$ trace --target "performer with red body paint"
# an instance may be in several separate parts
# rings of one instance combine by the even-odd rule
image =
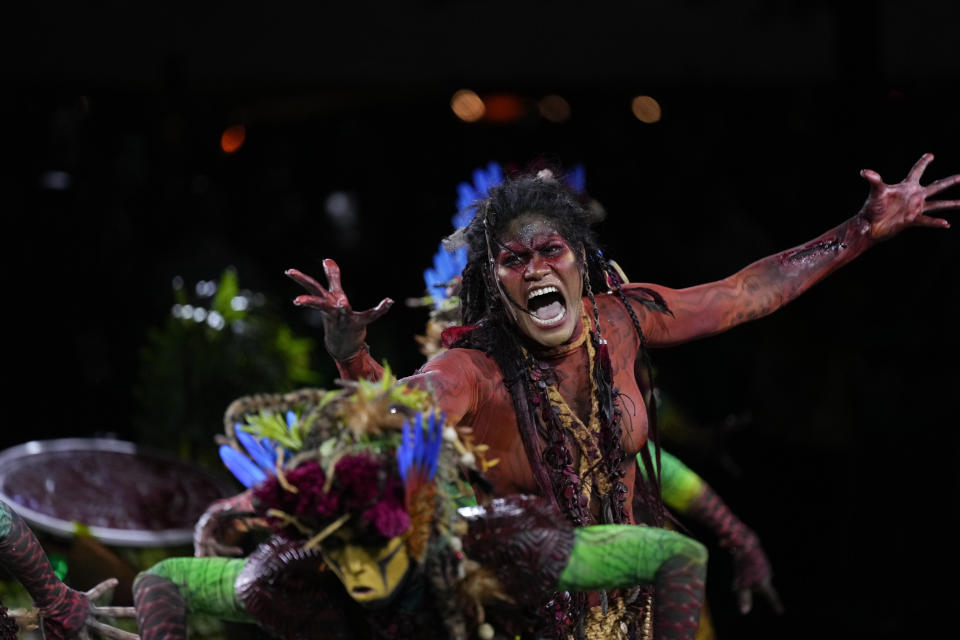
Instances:
[[[928,215],[934,211],[960,208],[960,200],[931,201],[931,197],[960,182],[960,174],[922,186],[920,180],[933,155],[923,155],[903,182],[888,185],[872,170],[860,172],[870,185],[869,197],[857,215],[809,243],[763,259],[722,280],[679,290],[653,284],[625,284],[600,251],[589,228],[590,216],[571,193],[549,174],[517,177],[490,189],[490,197],[478,202],[473,222],[451,238],[467,244],[469,253],[461,290],[462,326],[448,331],[445,340],[451,348],[431,360],[404,382],[432,389],[451,423],[471,427],[476,440],[489,446],[488,456],[501,462],[486,472],[493,496],[532,492],[548,498],[576,526],[604,523],[662,522],[657,448],[647,449],[648,438],[657,444],[645,349],[675,345],[722,332],[742,323],[768,315],[871,247],[909,227],[950,228],[946,220]],[[354,312],[341,286],[339,269],[332,260],[323,261],[329,287],[292,268],[287,274],[310,292],[295,299],[295,304],[319,309],[323,314],[326,346],[344,378],[378,379],[383,371],[365,347],[366,325],[384,314],[393,303],[389,298],[368,311]],[[751,564],[762,567],[742,587],[774,598],[762,553],[752,535],[711,491],[704,491],[689,503],[689,513],[697,514],[725,536],[725,544],[743,559],[749,576]],[[702,597],[702,576],[689,574],[689,588],[661,594],[658,608],[670,613],[654,623],[657,637],[693,638]],[[573,618],[606,613],[609,603],[604,595],[600,603],[574,599],[570,605]],[[631,630],[621,608],[612,607],[611,638],[618,628]],[[593,294],[598,283],[610,292]]]

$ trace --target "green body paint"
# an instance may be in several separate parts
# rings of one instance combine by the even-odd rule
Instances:
[[[191,613],[203,613],[225,620],[240,622],[254,622],[237,598],[234,584],[246,561],[242,559],[226,558],[168,558],[145,572],[168,579],[176,585],[184,598]]]
[[[700,477],[677,458],[661,448],[661,485],[663,502],[670,508],[679,513],[685,513],[694,500],[702,493],[706,485]],[[638,453],[638,472],[647,477]],[[648,443],[651,457],[655,456],[652,443]]]
[[[705,547],[692,539],[673,531],[651,527],[632,525],[599,525],[575,529],[575,540],[569,561],[559,579],[558,590],[588,591],[632,586],[643,583],[652,583],[658,571],[664,563],[672,558],[682,558],[695,565],[706,565],[707,556]]]

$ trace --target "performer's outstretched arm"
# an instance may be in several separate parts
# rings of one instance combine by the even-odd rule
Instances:
[[[734,566],[734,576],[733,587],[736,592],[741,613],[748,613],[752,607],[753,592],[759,593],[777,613],[783,610],[778,594],[772,585],[772,573],[769,561],[755,532],[738,518],[704,480],[676,457],[661,449],[661,472],[660,477],[663,502],[674,512],[706,527],[717,537],[717,545],[732,555]],[[638,464],[638,473],[645,474],[643,464]]]
[[[960,200],[927,201],[927,199],[960,182],[960,174],[945,178],[924,187],[919,182],[926,167],[934,157],[927,154],[918,161],[904,181],[893,185],[885,185],[877,173],[866,169],[861,174],[870,184],[870,193],[861,210],[852,218],[810,242],[760,260],[723,280],[683,289],[672,289],[652,284],[624,285],[624,293],[641,300],[647,296],[637,288],[652,289],[664,298],[673,315],[648,313],[642,304],[636,304],[649,346],[668,346],[723,332],[739,324],[765,316],[782,307],[828,275],[854,259],[871,246],[910,227],[950,228],[947,221],[926,214],[936,211],[960,208]]]
[[[626,588],[640,584],[651,584],[655,587],[654,634],[657,639],[694,638],[704,598],[707,552],[703,545],[684,535],[664,529],[631,525],[596,525],[574,529],[574,542],[568,563],[560,576],[557,588],[562,591],[588,591],[617,588]]]
[[[169,558],[139,574],[134,582],[133,591],[139,631],[142,640],[181,640],[186,638],[188,613],[201,613],[211,615],[220,619],[244,622],[252,622],[236,595],[235,582],[247,560],[228,558]]]
[[[542,498],[525,495],[512,495],[473,509],[468,516],[468,532],[464,539],[464,552],[471,558],[494,573],[509,596],[522,605],[542,604],[543,594],[555,591],[594,591],[647,585],[655,588],[654,635],[656,639],[694,638],[704,597],[707,551],[701,543],[674,531],[635,525],[602,525],[574,528]]]

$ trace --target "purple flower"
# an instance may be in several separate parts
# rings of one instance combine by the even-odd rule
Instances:
[[[382,500],[372,507],[363,512],[363,520],[377,531],[382,536],[389,539],[402,535],[410,526],[410,518],[401,504],[390,500]]]

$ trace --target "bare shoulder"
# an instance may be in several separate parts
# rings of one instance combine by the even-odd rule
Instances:
[[[476,349],[462,348],[452,348],[434,357],[421,368],[419,373],[429,373],[433,375],[440,374],[444,376],[451,375],[467,378],[471,377],[487,379],[494,375],[500,377],[500,372],[495,362],[486,354]]]
[[[496,363],[488,356],[479,350],[462,348],[452,348],[438,355],[425,364],[413,377],[417,385],[430,390],[436,394],[439,403],[449,415],[461,418],[473,413],[479,405],[489,399],[496,388],[502,386],[502,375]]]

